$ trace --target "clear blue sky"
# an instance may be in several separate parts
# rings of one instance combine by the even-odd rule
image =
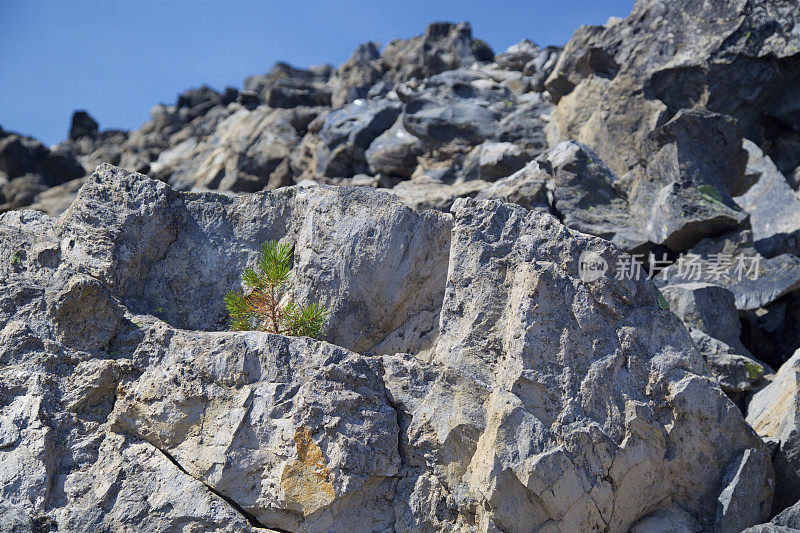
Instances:
[[[279,59],[298,66],[326,63],[338,65],[347,59],[357,44],[370,40],[384,44],[394,38],[408,38],[421,33],[430,21],[471,21],[474,36],[487,41],[497,53],[525,37],[541,44],[564,44],[580,24],[603,24],[609,16],[627,16],[634,0],[405,0],[394,2],[382,0],[291,0],[273,1],[139,0],[132,2],[113,0],[0,0],[0,127],[31,135],[49,144],[65,139],[73,109],[87,109],[103,128],[134,129],[149,119],[149,109],[158,102],[173,103],[182,90],[207,84],[219,90],[227,86],[241,87],[246,76],[266,72]]]

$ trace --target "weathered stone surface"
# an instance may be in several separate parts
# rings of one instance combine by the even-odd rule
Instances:
[[[446,212],[450,209],[457,198],[466,197],[474,197],[480,194],[489,184],[482,180],[473,180],[459,183],[447,184],[427,176],[421,177],[399,183],[390,192],[404,203],[419,212],[429,209],[433,209]]]
[[[800,369],[800,351],[797,351],[778,371],[772,383],[754,395],[748,406],[747,420],[762,437],[770,437],[779,439],[780,445],[774,460],[777,487],[775,495],[774,510],[780,511],[796,503],[800,497],[800,442],[798,438],[798,424],[800,420],[797,408],[800,397],[798,397],[798,369]]]
[[[727,289],[734,293],[736,308],[741,311],[754,310],[768,305],[800,288],[800,259],[790,254],[783,254],[773,258],[763,258],[753,246],[753,236],[751,231],[736,231],[715,239],[705,239],[691,249],[682,262],[678,262],[661,271],[653,281],[660,287],[670,284],[701,282],[716,285]]]
[[[699,3],[679,1],[638,0],[628,18],[600,26],[582,26],[566,46],[545,85],[558,103],[549,132],[554,142],[573,138],[590,146],[621,176],[643,159],[640,150],[645,136],[683,109],[700,108],[733,116],[740,122],[745,137],[754,141],[770,156],[781,151],[781,139],[791,139],[797,118],[790,109],[795,109],[797,101],[790,87],[796,87],[800,73],[793,58],[797,55],[796,41],[800,10],[793,4],[745,0]],[[767,127],[777,113],[784,117],[773,127]]]
[[[768,156],[764,155],[760,148],[750,141],[745,140],[744,147],[748,153],[747,175],[753,177],[755,183],[743,194],[734,199],[750,216],[750,223],[753,231],[754,245],[758,251],[768,257],[789,251],[800,251],[800,247],[795,245],[800,233],[800,199]]]
[[[675,504],[670,505],[651,514],[634,524],[631,529],[631,533],[698,533],[704,530],[692,515]]]
[[[241,108],[219,124],[214,134],[204,142],[180,145],[172,150],[182,150],[174,156],[178,161],[169,161],[165,151],[153,167],[153,172],[168,181],[174,187],[180,189],[200,188],[252,192],[269,187],[274,188],[289,184],[279,176],[279,167],[299,141],[299,135],[292,123],[295,110],[271,109],[264,106],[251,111]]]
[[[425,145],[418,139],[403,128],[402,116],[391,128],[380,135],[373,141],[365,152],[365,157],[371,171],[377,173],[404,178],[410,178],[417,166],[417,157],[425,153]]]
[[[772,499],[774,487],[774,475],[770,457],[758,449],[749,449],[731,462],[722,481],[723,489],[718,499],[717,519],[714,525],[714,531],[725,532],[737,532],[746,527],[758,524],[768,519],[771,513]]]
[[[413,503],[433,484],[451,496],[438,496],[444,508],[435,516],[455,528],[459,523],[458,506],[474,506],[479,527],[516,531],[551,527],[569,531],[597,527],[623,530],[670,499],[688,507],[693,515],[712,519],[723,471],[736,454],[761,444],[720,390],[699,375],[703,362],[675,315],[657,309],[657,292],[645,281],[618,281],[605,277],[588,285],[577,281],[578,256],[591,249],[611,260],[618,251],[599,239],[570,231],[553,218],[506,204],[457,200],[447,288],[441,315],[441,336],[433,356],[433,366],[409,370],[410,362],[394,367],[409,380],[432,373],[427,391],[406,387],[398,376],[386,380],[390,394],[405,413],[409,460],[417,479],[406,488]],[[444,466],[434,468],[437,482],[420,469],[425,460],[414,451],[432,446]],[[419,508],[405,503],[408,523],[419,524]],[[697,464],[698,455],[712,462]]]
[[[540,166],[538,162],[534,161],[512,175],[492,183],[477,195],[475,199],[486,200],[496,199],[505,202],[518,204],[527,209],[540,211],[546,213],[550,211],[547,186],[551,176]]]
[[[612,261],[621,251],[603,240],[570,230],[551,217],[508,204],[460,199],[453,206],[454,218],[429,211],[420,215],[380,192],[348,187],[297,187],[239,197],[175,192],[162,182],[101,165],[59,220],[30,210],[0,216],[0,367],[0,495],[11,507],[15,523],[48,523],[65,530],[197,528],[222,531],[269,527],[292,531],[433,530],[625,529],[673,501],[706,527],[713,526],[724,470],[740,454],[763,446],[719,388],[701,375],[703,362],[676,316],[659,308],[657,291],[645,280],[578,279],[578,257],[589,249]],[[296,244],[294,291],[299,300],[318,299],[333,308],[328,339],[384,356],[372,358],[326,342],[254,332],[198,331],[219,327],[221,298],[263,239],[287,238]],[[744,470],[734,487],[758,489],[769,477]]]
[[[461,67],[468,67],[477,61],[491,61],[495,55],[485,43],[473,39],[470,23],[455,24],[442,22],[429,25],[424,34],[408,40],[395,40],[388,43],[381,55],[382,64],[396,81],[405,81],[415,78],[419,79]]]

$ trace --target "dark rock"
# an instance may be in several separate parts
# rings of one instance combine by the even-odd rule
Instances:
[[[396,81],[406,81],[414,78],[421,79],[446,71],[469,66],[478,61],[491,61],[494,57],[492,50],[484,42],[473,39],[470,24],[464,22],[457,24],[439,21],[428,26],[424,35],[418,36],[408,40],[394,40],[387,44],[381,56],[381,60],[385,68]]]
[[[335,108],[343,106],[357,99],[375,95],[369,95],[370,91],[383,77],[383,66],[380,59],[380,47],[378,43],[368,42],[358,46],[349,59],[339,67],[332,82],[333,87],[332,104]]]
[[[401,107],[399,103],[383,100],[356,100],[347,106],[334,111],[327,115],[318,136],[319,140],[316,153],[316,171],[318,175],[333,177],[349,177],[367,170],[367,162],[365,152],[376,138],[391,127],[400,115]]]
[[[332,68],[328,66],[314,67],[307,69],[299,69],[285,63],[278,62],[268,74],[248,77],[245,81],[245,90],[254,92],[271,107],[290,108],[298,106],[329,106],[331,102],[331,94],[327,87],[328,82],[332,74]]]
[[[496,56],[494,61],[502,68],[508,70],[524,71],[527,64],[533,61],[540,56],[542,50],[539,46],[527,39],[524,39],[518,43],[509,47],[505,52]]]
[[[82,137],[97,138],[99,127],[97,122],[84,110],[78,110],[73,113],[69,134],[69,138],[74,140]]]
[[[425,153],[425,146],[420,140],[404,129],[401,116],[391,128],[377,137],[365,152],[365,156],[371,172],[400,177],[406,179],[410,177],[417,166],[417,157]]]
[[[744,527],[752,526],[761,523],[769,518],[772,504],[772,492],[774,488],[774,475],[770,458],[759,449],[748,449],[730,463],[722,481],[722,490],[718,499],[717,516],[714,531],[729,532],[739,531]]]
[[[798,242],[800,235],[800,198],[774,164],[754,143],[745,139],[744,146],[749,156],[746,175],[755,183],[734,200],[749,214],[756,249],[765,256],[770,257],[787,252],[800,253]]]
[[[514,174],[491,184],[477,195],[476,199],[483,200],[496,199],[508,203],[514,203],[530,210],[535,210],[545,213],[550,213],[550,207],[548,199],[547,184],[551,177],[547,172],[541,168],[538,162],[534,161],[529,164]]]

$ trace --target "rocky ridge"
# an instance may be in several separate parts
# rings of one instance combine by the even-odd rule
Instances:
[[[799,527],[800,467],[795,458],[798,349],[800,345],[800,216],[796,177],[800,160],[800,6],[780,0],[730,0],[705,4],[638,0],[628,18],[579,29],[563,50],[524,41],[497,55],[464,24],[436,23],[414,39],[361,45],[343,66],[300,69],[282,63],[238,89],[187,91],[174,105],[154,107],[151,121],[135,132],[103,131],[86,112],[76,112],[67,141],[48,149],[33,139],[0,130],[0,422],[0,530],[5,531],[542,531],[789,531]],[[239,273],[270,238],[295,243],[291,296],[301,302],[318,300],[332,311],[324,341],[227,330],[223,295],[239,285]]]

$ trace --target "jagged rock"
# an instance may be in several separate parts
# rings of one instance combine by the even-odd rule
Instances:
[[[672,504],[651,514],[637,522],[631,528],[630,533],[698,533],[704,530],[694,517],[677,505]]]
[[[756,449],[747,449],[741,456],[734,459],[729,465],[722,482],[723,489],[718,499],[717,519],[714,525],[714,531],[725,532],[738,532],[743,528],[761,523],[770,518],[774,485],[774,474],[770,458],[761,451]]]
[[[496,199],[505,202],[518,204],[527,209],[540,211],[547,214],[550,210],[547,188],[548,183],[551,177],[546,171],[541,168],[538,162],[534,161],[512,175],[492,183],[477,195],[476,199],[485,200]]]
[[[150,366],[136,379],[124,384],[110,419],[112,429],[144,439],[176,461],[187,473],[238,504],[262,524],[294,531],[321,531],[335,526],[369,530],[392,524],[391,496],[399,466],[397,415],[386,399],[378,360],[366,358],[329,344],[260,333],[241,334],[177,332],[156,324],[146,326],[145,337],[138,349],[139,356],[160,361]]]
[[[381,56],[381,60],[385,68],[396,81],[404,82],[413,78],[422,79],[446,71],[469,66],[478,61],[491,61],[494,57],[492,50],[484,42],[473,39],[470,23],[455,23],[437,22],[428,26],[424,35],[417,36],[409,40],[393,40],[387,44]]]
[[[800,199],[768,156],[764,155],[760,148],[750,141],[745,140],[744,147],[748,153],[747,175],[752,176],[755,183],[745,192],[734,199],[750,216],[750,223],[753,231],[754,245],[758,251],[768,257],[791,251],[800,251],[800,245],[796,244],[800,236]]]
[[[317,176],[349,177],[367,170],[367,163],[365,152],[377,137],[390,128],[401,113],[400,103],[383,100],[364,100],[358,99],[345,107],[332,112],[325,117],[322,127],[318,134],[319,141],[317,145],[315,161]]]
[[[221,122],[214,133],[204,142],[198,144],[192,138],[162,154],[152,168],[153,172],[169,182],[173,187],[183,190],[197,188],[252,192],[269,187],[274,188],[288,184],[280,174],[280,165],[299,141],[299,135],[292,123],[296,110],[273,109],[263,106],[251,111],[241,108]]]
[[[662,286],[661,291],[669,305],[670,311],[676,314],[687,327],[699,351],[707,363],[709,373],[727,393],[740,393],[748,390],[761,381],[764,375],[772,372],[771,368],[753,357],[749,350],[740,342],[741,327],[733,293],[721,287],[707,283],[685,283]]]
[[[95,138],[98,135],[99,127],[98,123],[84,110],[74,111],[71,121],[71,124],[69,134],[69,138],[74,140],[83,137]]]
[[[383,69],[380,59],[380,47],[378,43],[368,42],[358,46],[349,59],[338,68],[336,75],[331,82],[333,86],[332,103],[334,108],[341,107],[355,100],[368,97],[370,89],[383,78]]]
[[[591,249],[611,263],[618,251],[603,241],[566,229],[556,219],[507,204],[459,199],[452,208],[455,216],[447,289],[441,315],[441,335],[432,359],[434,367],[403,371],[408,376],[429,374],[427,390],[410,390],[395,376],[386,380],[389,391],[404,412],[408,447],[405,453],[416,479],[398,490],[410,492],[409,502],[418,502],[435,487],[442,506],[435,518],[457,529],[459,505],[476,509],[475,521],[481,529],[530,530],[548,527],[580,531],[594,527],[624,530],[671,498],[695,515],[712,521],[724,467],[746,448],[760,448],[760,441],[720,390],[700,376],[703,362],[675,315],[658,309],[656,292],[647,281],[617,281],[607,277],[588,285],[577,281],[579,254]],[[424,510],[412,503],[399,504],[409,523],[419,525]],[[424,469],[425,457],[442,457],[435,462],[449,467],[434,467],[434,478]]]
[[[545,151],[547,147],[547,142],[545,136],[545,124],[543,117],[551,112],[552,104],[541,99],[538,95],[534,94],[531,98],[527,98],[516,106],[512,106],[511,112],[501,119],[497,126],[495,137],[498,141],[514,143],[522,149],[535,156]]]
[[[568,227],[607,239],[626,250],[634,250],[647,242],[646,238],[640,231],[640,225],[631,217],[627,200],[615,186],[618,179],[611,169],[590,149],[582,144],[572,141],[561,143],[540,156],[537,160],[551,175],[547,186],[551,192],[553,208]]]
[[[653,281],[660,287],[670,284],[701,282],[708,283],[728,289],[734,294],[736,307],[740,311],[751,311],[768,305],[800,288],[800,259],[790,254],[783,254],[773,258],[762,258],[753,246],[752,231],[736,231],[715,239],[705,239],[692,248],[683,259],[661,271]]]
[[[52,151],[34,139],[7,132],[0,131],[0,177],[10,180],[28,175],[27,180],[33,181],[38,180],[47,186],[57,185],[73,179],[83,177],[85,173],[83,168],[71,153],[65,150],[56,149]]]
[[[403,126],[403,120],[401,116],[394,125],[376,138],[365,152],[365,157],[371,171],[375,173],[380,173],[392,176],[396,176],[406,179],[412,175],[417,166],[417,157],[425,153],[425,145],[416,137],[410,134]]]
[[[735,348],[742,354],[749,354],[745,347],[740,343],[741,327],[733,293],[719,286],[701,282],[670,284],[660,289],[669,304],[670,311],[676,314],[685,325],[694,327],[715,338]]]
[[[404,203],[419,212],[430,209],[448,212],[456,199],[463,197],[474,197],[480,194],[489,184],[482,180],[477,180],[448,184],[427,176],[423,176],[399,183],[390,192]]]
[[[800,367],[800,349],[779,369],[772,383],[754,395],[748,406],[747,420],[762,437],[778,438],[780,442],[774,461],[777,485],[774,500],[774,511],[780,511],[796,503],[800,498],[800,443],[798,439],[798,412],[796,407],[799,401],[797,372]]]
[[[224,295],[238,285],[241,269],[255,258],[261,241],[287,238],[296,244],[294,292],[299,300],[318,299],[332,311],[328,340],[360,352],[418,351],[436,339],[436,319],[444,288],[450,227],[447,217],[434,213],[417,214],[389,196],[363,188],[300,187],[232,199],[212,194],[178,196],[159,182],[106,165],[99,168],[59,223],[75,243],[61,257],[92,257],[95,270],[102,273],[111,264],[109,283],[117,297],[130,301],[131,308],[144,314],[162,308],[161,317],[177,327],[191,329],[219,329],[225,325]],[[109,195],[122,195],[125,187],[133,187],[140,196],[123,205],[108,205],[101,200]],[[368,260],[380,256],[380,264]],[[132,263],[129,257],[141,257]]]
[[[737,226],[748,217],[731,198],[731,191],[737,191],[746,166],[746,152],[742,151],[740,133],[733,119],[722,115],[694,110],[681,110],[668,122],[648,134],[644,143],[648,159],[645,167],[633,173],[630,197],[633,213],[646,224],[646,231],[651,242],[664,245],[676,250],[684,250],[692,247],[704,237],[716,236]]]
[[[523,39],[522,41],[509,47],[505,52],[496,56],[494,61],[502,68],[508,70],[524,71],[527,64],[534,60],[541,54],[542,50],[538,45],[527,39]]]
[[[794,60],[799,52],[796,43],[800,10],[792,4],[747,0],[696,3],[685,0],[665,3],[658,0],[637,0],[630,15],[622,21],[613,21],[605,26],[582,26],[565,47],[545,86],[558,104],[548,131],[552,142],[573,138],[590,146],[620,175],[650,157],[641,151],[643,141],[650,132],[684,108],[701,108],[733,116],[740,122],[745,137],[763,147],[769,156],[782,152],[782,140],[794,138],[797,125],[795,92],[800,75]]]
[[[280,62],[275,64],[271,71],[267,74],[248,77],[244,85],[245,90],[257,93],[271,108],[292,108],[298,106],[331,106],[331,94],[327,87],[333,69],[329,66],[312,67],[306,70],[293,67],[285,63]]]
[[[464,174],[471,179],[479,179],[491,182],[510,175],[521,169],[530,159],[530,155],[525,153],[517,146],[509,142],[496,142],[488,141],[474,148],[467,158],[464,164]]]

